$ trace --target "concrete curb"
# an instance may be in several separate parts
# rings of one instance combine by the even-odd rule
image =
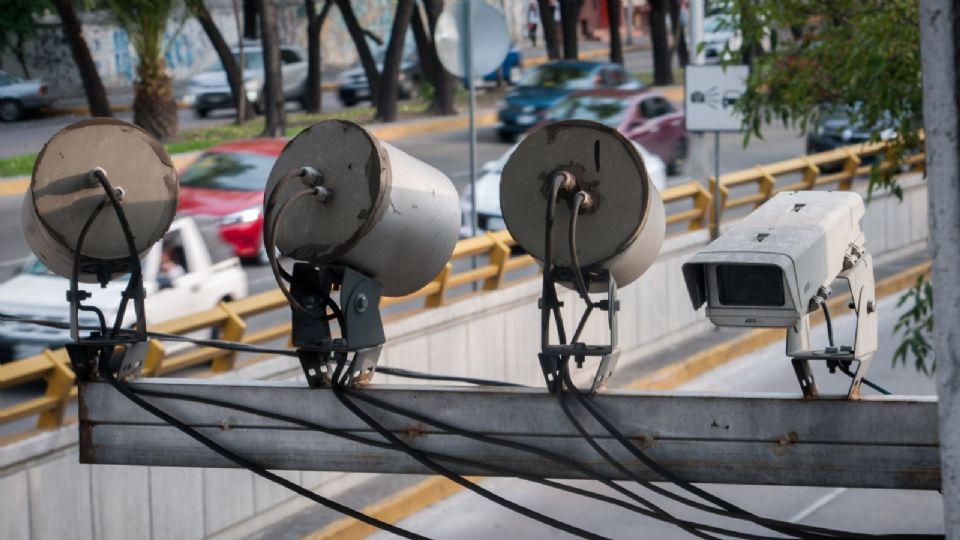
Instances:
[[[629,384],[626,388],[637,390],[666,390],[673,389],[713,369],[744,355],[784,339],[784,331],[780,329],[759,329],[711,347],[680,362],[662,368]],[[364,513],[394,524],[462,490],[462,487],[443,477],[433,477],[400,492],[382,502],[363,509]],[[305,537],[304,540],[360,540],[378,531],[372,527],[345,516],[322,529]],[[929,275],[932,263],[928,261],[902,271],[875,284],[877,299],[885,297],[912,286],[920,275]],[[837,313],[846,308],[848,300],[845,296],[838,296],[828,303],[829,308]],[[816,312],[810,324],[819,324],[823,322],[822,312]],[[483,478],[469,478],[475,482]]]

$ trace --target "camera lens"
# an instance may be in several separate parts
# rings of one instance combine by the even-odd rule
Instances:
[[[785,296],[783,285],[784,281],[782,271],[779,267],[771,265],[728,265],[717,265],[716,274],[720,304],[730,306],[752,306],[779,307],[784,305]]]

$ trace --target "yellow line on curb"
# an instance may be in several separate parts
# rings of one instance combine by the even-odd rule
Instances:
[[[370,516],[389,523],[395,523],[426,508],[435,503],[463,490],[461,486],[443,477],[432,477],[401,491],[384,501],[364,508],[363,512]],[[342,518],[320,530],[305,536],[303,540],[360,540],[378,531],[376,528],[351,518]],[[475,482],[481,479],[477,477],[466,477],[468,481]]]
[[[469,118],[465,115],[456,115],[458,116],[442,117],[427,121],[417,121],[405,123],[378,125],[368,128],[369,132],[380,139],[390,141],[412,136],[432,134],[463,129],[467,129],[469,125]],[[498,118],[496,111],[487,111],[476,114],[476,127],[487,127],[495,124]]]
[[[4,181],[0,182],[0,197],[13,196],[23,194],[29,184],[29,177],[22,177],[12,180]]]
[[[784,331],[780,329],[757,329],[745,335],[711,347],[692,356],[681,362],[660,369],[631,383],[627,389],[664,390],[672,389],[738,357],[784,339]],[[364,508],[363,512],[389,523],[396,523],[462,490],[462,487],[443,477],[432,477],[394,495],[382,502]],[[361,540],[378,530],[347,516],[335,521],[326,527],[307,536],[302,540]],[[883,280],[876,285],[876,298],[884,298],[913,285],[919,275],[929,275],[932,265],[929,261],[911,267]],[[837,312],[846,306],[849,300],[844,296],[835,298],[828,303],[829,308]],[[811,319],[811,324],[819,324],[823,322],[822,312],[817,312]],[[471,482],[480,481],[483,477],[470,477]]]

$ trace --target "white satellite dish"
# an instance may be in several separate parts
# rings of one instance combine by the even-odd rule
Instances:
[[[456,0],[448,3],[438,19],[434,32],[434,39],[440,61],[448,71],[458,77],[463,78],[467,73],[467,63],[466,54],[468,7],[472,33],[472,78],[484,75],[498,68],[503,62],[509,50],[509,33],[504,15],[492,6],[481,0]]]

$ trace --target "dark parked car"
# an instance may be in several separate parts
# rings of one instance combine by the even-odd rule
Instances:
[[[507,94],[498,114],[499,118],[498,133],[502,139],[508,141],[525,132],[544,118],[546,111],[574,91],[594,89],[620,89],[639,90],[644,86],[619,64],[563,60],[550,62],[527,70],[518,83],[516,88]]]
[[[344,106],[352,106],[360,101],[369,100],[371,96],[369,85],[363,66],[359,64],[341,73],[338,83],[338,98]],[[398,86],[399,95],[400,99],[408,99],[414,95],[417,85],[422,77],[422,73],[415,48],[407,47],[404,52],[400,67]],[[378,70],[382,71],[386,52],[386,48],[380,48],[374,55]]]
[[[827,111],[821,115],[813,128],[807,134],[807,154],[828,151],[843,146],[867,142],[871,137],[871,133],[877,128],[870,128],[857,124],[852,124],[850,120],[850,112],[842,108]],[[880,122],[878,127],[882,129],[881,134],[881,139],[891,139],[895,134],[894,130],[887,125],[892,124],[892,120],[885,120]]]
[[[667,174],[678,174],[681,162],[687,155],[688,142],[683,109],[678,109],[660,94],[650,91],[637,92],[611,89],[575,92],[548,111],[543,122],[570,119],[592,120],[615,128],[625,136],[661,159],[667,165]]]
[[[47,95],[47,88],[42,80],[23,80],[0,70],[0,121],[9,122],[20,120],[28,112],[51,105],[54,100]]]

